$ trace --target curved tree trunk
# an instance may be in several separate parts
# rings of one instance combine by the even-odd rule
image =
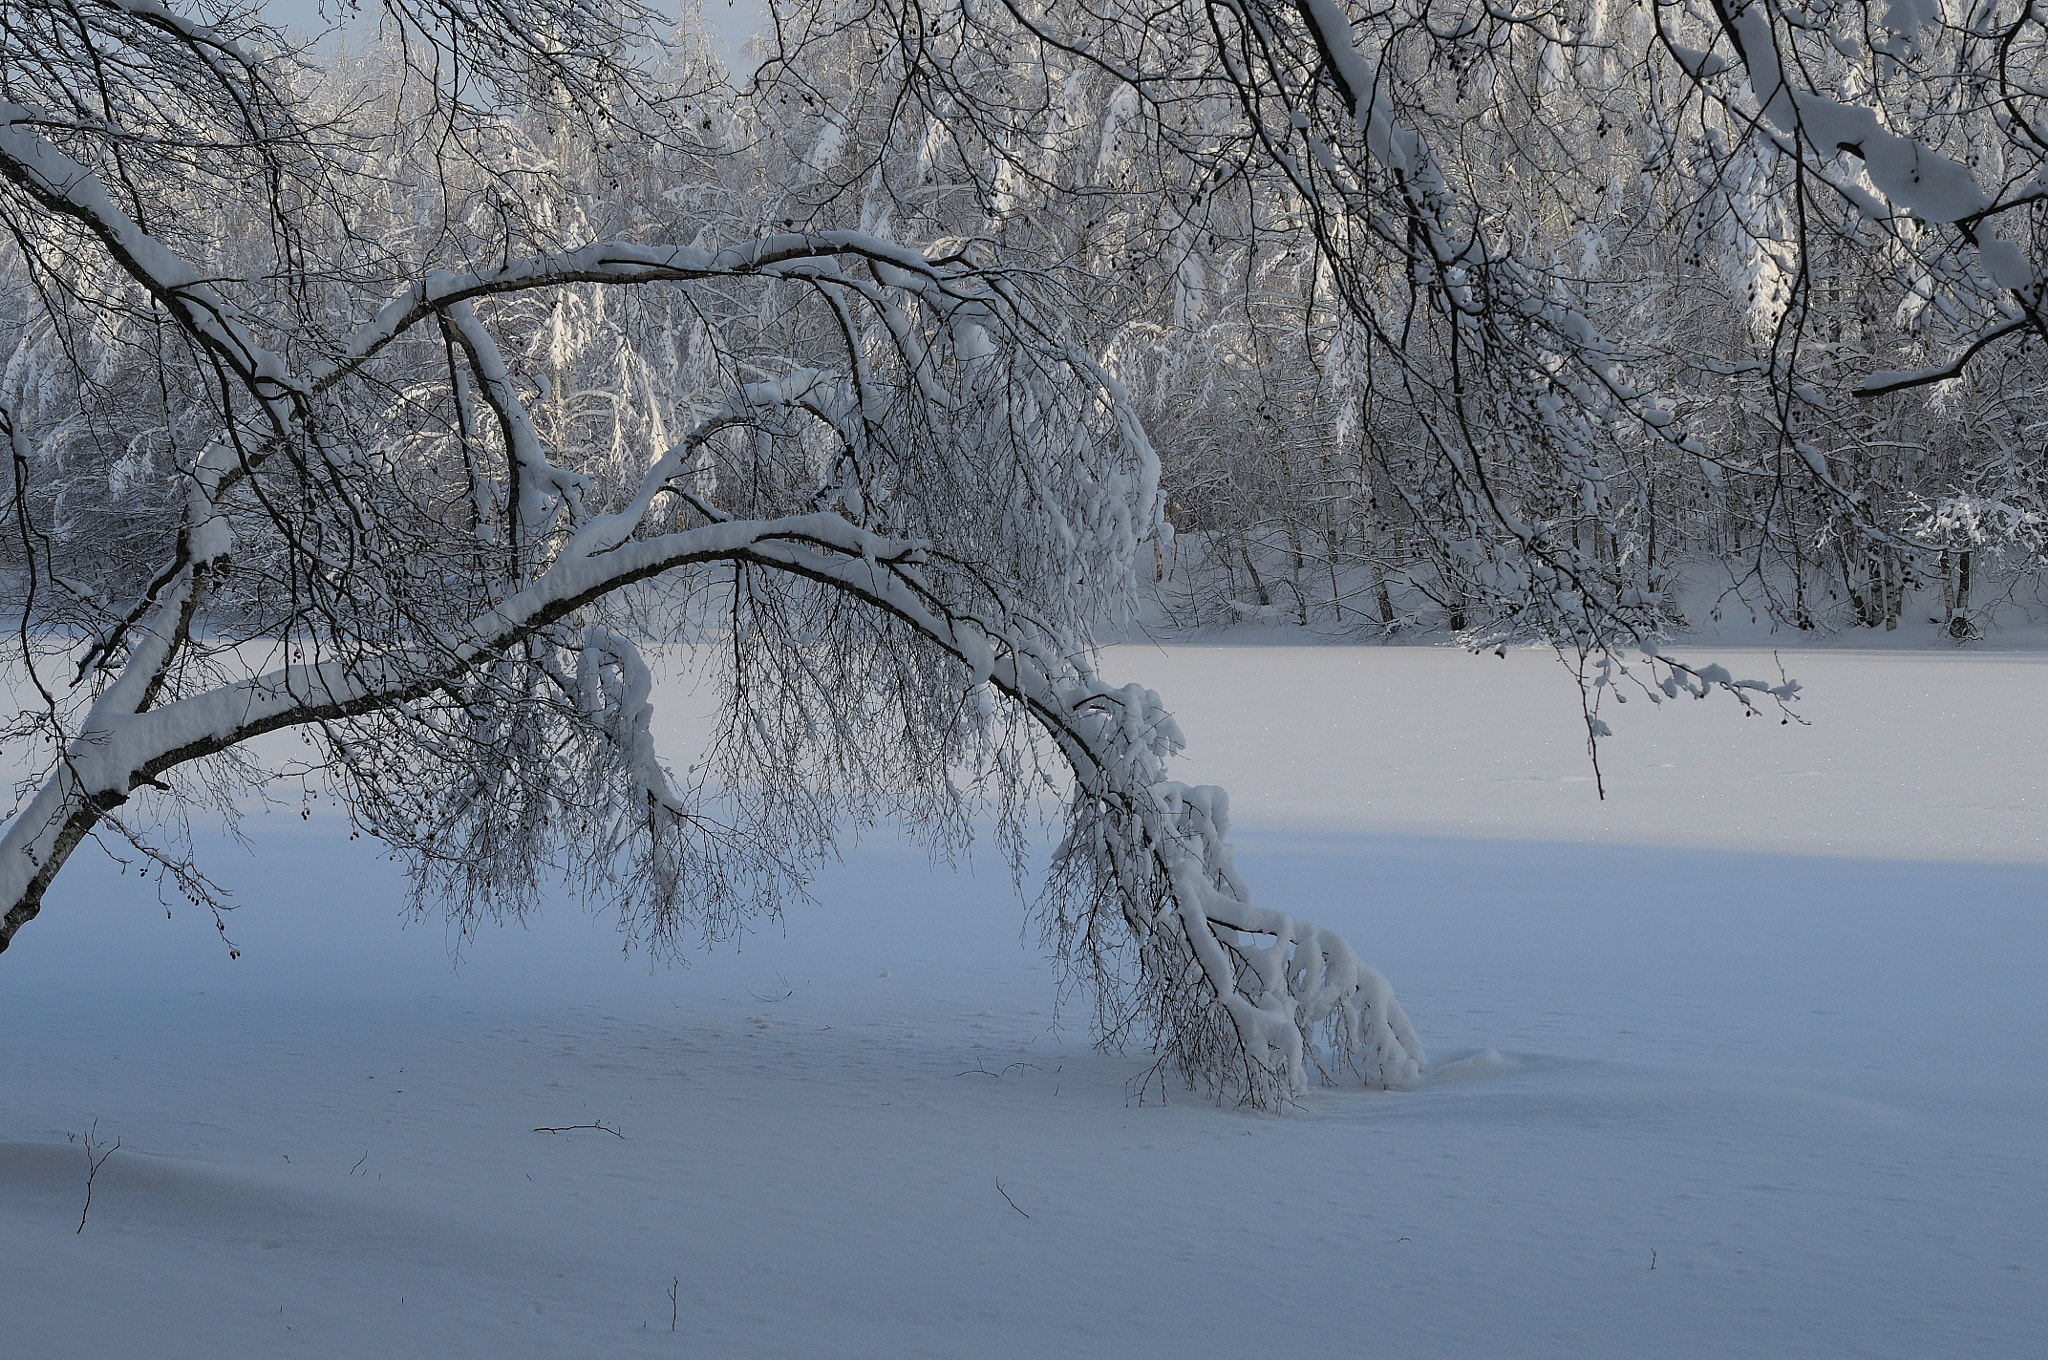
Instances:
[[[380,711],[454,681],[469,664],[504,651],[595,598],[677,567],[720,560],[791,573],[844,592],[908,624],[1027,710],[1065,754],[1078,782],[1077,800],[1099,809],[1111,839],[1089,841],[1096,890],[1119,897],[1144,954],[1160,1042],[1188,1076],[1262,1105],[1304,1088],[1315,1069],[1347,1065],[1373,1085],[1397,1085],[1416,1075],[1425,1054],[1384,978],[1360,962],[1342,938],[1281,912],[1256,906],[1230,863],[1223,792],[1166,780],[1163,765],[1180,736],[1155,694],[1134,685],[1114,689],[994,619],[949,610],[919,578],[920,545],[881,538],[829,513],[776,521],[724,521],[649,539],[629,539],[630,523],[594,524],[529,586],[436,647],[284,669],[137,713],[96,710],[90,727],[0,841],[0,900],[6,903],[1,947],[37,912],[44,891],[86,832],[130,791],[179,765],[282,728]],[[657,464],[642,490],[663,485],[671,469]],[[125,671],[109,697],[131,682]],[[1326,1055],[1311,1040],[1326,1035]]]

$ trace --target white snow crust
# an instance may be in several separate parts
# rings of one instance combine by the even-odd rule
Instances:
[[[250,818],[253,857],[223,846],[212,863],[238,895],[231,963],[207,919],[81,853],[0,963],[0,1239],[10,1356],[1168,1356],[1383,1353],[1403,1357],[2017,1356],[2048,1331],[2048,1002],[2046,653],[1783,651],[1810,728],[1737,717],[1725,697],[1605,711],[1607,802],[1595,801],[1572,683],[1549,653],[1174,644],[1113,649],[1102,674],[1158,689],[1192,743],[1184,768],[1228,788],[1236,866],[1266,905],[1338,931],[1396,987],[1433,1060],[1405,1090],[1315,1089],[1277,1117],[1127,1094],[1147,1055],[1093,1052],[1082,1014],[1055,1015],[1055,987],[996,855],[951,873],[882,829],[819,882],[814,904],[685,970],[650,969],[567,902],[527,926],[484,933],[454,971],[438,924],[400,924],[396,871],[321,803]],[[701,737],[706,696],[619,653],[603,676],[671,758]],[[1769,651],[1687,649],[1739,675],[1776,675]],[[118,1150],[99,1173],[84,1230],[85,1130]]]

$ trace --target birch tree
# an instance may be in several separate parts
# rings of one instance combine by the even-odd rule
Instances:
[[[1390,989],[1338,936],[1255,901],[1230,859],[1225,795],[1169,777],[1181,736],[1156,694],[1103,681],[1091,666],[1093,630],[1124,615],[1160,514],[1159,462],[1128,396],[1075,320],[1070,278],[1039,254],[987,239],[758,210],[735,146],[767,111],[732,106],[684,48],[663,49],[651,12],[582,0],[383,7],[383,42],[339,85],[247,8],[172,11],[147,0],[12,4],[0,29],[0,189],[13,352],[1,385],[21,682],[35,699],[8,732],[16,755],[40,767],[0,838],[0,948],[37,917],[51,882],[89,838],[122,838],[202,903],[219,904],[174,829],[180,811],[207,798],[223,805],[275,775],[241,753],[268,732],[301,732],[359,824],[404,855],[420,899],[467,923],[530,909],[563,877],[658,951],[721,936],[775,903],[851,819],[893,811],[949,836],[986,808],[1015,828],[1051,762],[1069,803],[1045,911],[1060,956],[1097,988],[1105,1034],[1145,1033],[1165,1071],[1226,1096],[1267,1104],[1346,1068],[1375,1086],[1408,1080],[1424,1053]],[[727,656],[723,734],[682,773],[653,744],[650,643],[705,635]],[[770,74],[755,101],[802,100],[803,81]]]

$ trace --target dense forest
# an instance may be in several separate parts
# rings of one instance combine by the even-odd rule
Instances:
[[[723,69],[696,22],[618,11],[608,64],[536,77],[524,67],[551,52],[493,4],[363,15],[315,46],[256,28],[261,14],[216,13],[272,68],[287,136],[213,162],[189,146],[126,184],[242,287],[299,287],[317,262],[330,303],[378,271],[600,239],[727,243],[841,229],[984,261],[1056,298],[1064,332],[1123,386],[1158,455],[1166,510],[1143,573],[1170,620],[1197,625],[1255,618],[1372,638],[1405,629],[1496,637],[1682,628],[1689,610],[1822,630],[1895,627],[1911,594],[1966,638],[2006,599],[2034,600],[2044,547],[2041,365],[2032,258],[2040,195],[2039,25],[1991,5],[1949,15],[1936,5],[1753,6],[1737,24],[1716,7],[1595,1],[1506,7],[1398,3],[1351,14],[1351,40],[1372,59],[1373,105],[1428,162],[1407,173],[1375,158],[1312,31],[1317,6],[781,5],[742,77]],[[60,244],[15,204],[6,269],[7,408],[37,430],[27,491],[69,609],[130,594],[156,566],[152,530],[180,497],[181,450],[210,431],[211,404],[180,410],[155,377],[165,338],[117,268]],[[637,480],[639,450],[716,408],[732,380],[804,349],[793,281],[784,300],[606,298],[595,283],[507,305],[511,366],[553,459],[609,489]],[[1811,123],[1819,100],[1955,175],[1947,195],[1899,191],[1860,134],[1825,145],[1760,104],[1739,34],[1762,22]],[[158,139],[194,111],[170,100],[124,111],[124,137]],[[1586,601],[1591,620],[1532,601],[1531,566]],[[10,63],[8,99],[47,103],[40,63]],[[451,413],[424,411],[406,441],[450,438]],[[99,96],[69,90],[76,123]]]

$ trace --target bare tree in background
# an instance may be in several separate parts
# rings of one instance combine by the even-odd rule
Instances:
[[[1150,399],[1172,489],[1245,609],[1303,618],[1309,562],[1346,560],[1343,507],[1368,480],[1386,493],[1353,553],[1394,527],[1406,542],[1393,563],[1439,623],[1479,644],[1522,638],[1562,640],[1591,656],[1677,625],[1674,575],[1702,560],[1753,607],[1796,627],[1896,625],[1907,587],[1932,580],[1941,546],[1921,530],[1929,506],[1969,496],[2000,508],[1989,524],[2026,527],[2045,514],[2032,477],[2009,475],[2048,413],[2034,294],[2044,48],[2031,10],[1923,4],[1467,3],[1463,0],[1259,0],[1153,5],[881,0],[870,5],[787,5],[777,34],[801,56],[830,34],[856,29],[877,63],[960,157],[994,233],[1060,232],[1056,257],[1117,277],[1133,307],[1096,312],[1106,324],[1143,326],[1108,354],[1173,351],[1185,362],[1136,366],[1175,379]],[[1977,551],[2038,574],[2028,535],[2000,530]],[[1370,573],[1328,589],[1332,606],[1370,589]],[[1341,418],[1353,400],[1364,414],[1362,440]],[[1290,305],[1296,337],[1272,346]]]

